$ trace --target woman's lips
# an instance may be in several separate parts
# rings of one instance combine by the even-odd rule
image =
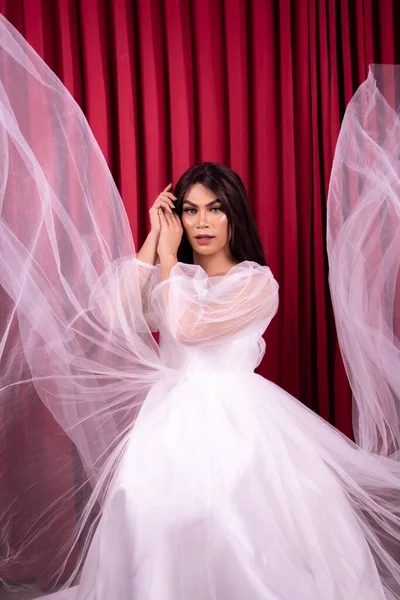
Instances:
[[[210,243],[214,238],[215,237],[195,237],[196,241],[201,245],[206,245]]]

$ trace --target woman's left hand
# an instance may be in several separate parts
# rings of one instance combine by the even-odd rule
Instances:
[[[176,258],[179,246],[180,245],[183,233],[183,229],[181,221],[179,217],[175,212],[169,213],[160,208],[158,212],[160,220],[161,227],[157,250],[161,262],[162,259],[172,257]]]

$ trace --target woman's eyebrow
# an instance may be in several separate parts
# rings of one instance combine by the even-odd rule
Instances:
[[[212,205],[217,203],[221,203],[221,201],[217,198],[207,204],[206,207],[208,207]],[[184,200],[183,203],[184,204],[188,204],[194,207],[198,208],[198,205],[188,200]]]

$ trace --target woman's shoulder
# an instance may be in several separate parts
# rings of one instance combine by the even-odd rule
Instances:
[[[254,261],[250,260],[244,260],[234,265],[227,271],[227,275],[240,272],[254,274],[272,274],[270,267],[266,265],[262,265]]]
[[[266,276],[273,277],[271,269],[265,265],[261,265],[255,261],[245,260],[232,265],[226,272],[213,275],[208,275],[204,268],[199,265],[186,263],[177,263],[179,270],[186,275],[195,279],[207,279],[214,282],[220,281],[228,278],[232,278],[258,276]]]

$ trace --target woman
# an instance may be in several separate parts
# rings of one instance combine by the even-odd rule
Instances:
[[[22,381],[34,381],[35,389],[77,446],[94,490],[84,515],[82,527],[96,500],[100,502],[102,512],[84,562],[78,586],[59,593],[59,598],[97,599],[206,600],[280,599],[384,600],[400,597],[400,566],[396,556],[399,533],[400,467],[393,458],[369,452],[351,441],[280,388],[254,372],[264,353],[263,334],[278,308],[278,286],[265,262],[240,178],[224,166],[208,163],[193,167],[181,177],[173,195],[168,185],[151,209],[152,230],[140,252],[135,256],[125,213],[107,169],[83,117],[55,77],[3,21],[3,60],[18,55],[18,64],[12,63],[13,87],[29,73],[30,98],[43,100],[35,108],[35,119],[44,124],[54,110],[50,140],[55,138],[69,186],[55,169],[51,152],[31,122],[26,127],[24,97],[2,97],[3,168],[9,177],[1,223],[0,281],[12,301],[12,320],[18,314],[19,333],[7,357],[5,394]],[[32,217],[25,229],[17,218],[25,206],[25,197]],[[15,377],[23,355],[32,377]],[[19,213],[10,210],[14,189],[18,189]],[[80,199],[78,215],[71,204],[74,192]],[[160,347],[156,345],[149,331],[160,331]]]
[[[253,412],[248,402],[255,379],[257,397],[261,383],[253,371],[262,358],[265,344],[261,335],[276,311],[278,302],[277,284],[265,262],[242,182],[236,174],[222,165],[207,163],[190,168],[178,182],[174,196],[166,187],[150,210],[152,228],[137,258],[144,273],[146,315],[153,328],[159,328],[161,361],[175,374],[153,387],[124,446],[119,472],[109,491],[106,511],[100,521],[96,540],[104,540],[110,553],[102,567],[97,542],[93,541],[78,594],[82,597],[147,597],[207,597],[207,593],[239,594],[241,598],[250,588],[244,586],[248,576],[239,575],[234,585],[231,569],[240,558],[228,540],[244,525],[227,523],[228,529],[224,534],[224,515],[233,501],[246,504],[251,480],[249,466],[256,451],[255,439],[262,431],[250,429],[257,414],[240,414]],[[208,563],[214,552],[221,577],[214,592],[206,592]],[[132,477],[133,488],[127,489],[126,474],[137,468],[142,475]],[[170,554],[174,546],[187,565]],[[191,263],[178,262],[178,255],[186,254]],[[110,539],[106,530],[109,519],[113,520]],[[121,576],[122,560],[125,564],[127,577]],[[222,588],[225,579],[232,581],[228,588]],[[114,520],[116,513],[122,516],[120,524]],[[115,557],[120,565],[117,569],[111,557]],[[126,553],[125,541],[133,551]],[[98,567],[105,575],[104,579],[98,575]],[[160,264],[153,265],[157,253]]]
[[[80,599],[131,598],[195,599],[292,598],[372,599],[387,598],[378,568],[380,560],[390,562],[390,554],[380,545],[379,534],[371,519],[383,516],[382,487],[396,480],[391,462],[362,450],[280,388],[253,372],[264,354],[263,333],[278,307],[278,286],[265,262],[240,177],[219,164],[208,163],[190,168],[179,181],[174,195],[167,186],[150,209],[152,228],[138,256],[147,286],[145,299],[153,327],[159,328],[161,360],[175,372],[175,380],[154,385],[127,440],[85,563],[79,586],[73,593]],[[180,255],[189,262],[177,261]],[[158,255],[159,265],[152,265]]]

